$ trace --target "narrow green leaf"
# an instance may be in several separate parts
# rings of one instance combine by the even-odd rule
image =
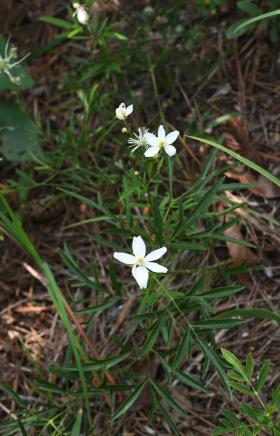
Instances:
[[[221,381],[222,381],[229,396],[230,398],[231,396],[231,392],[228,386],[227,381],[228,383],[228,378],[221,363],[219,358],[215,352],[203,341],[199,339],[199,345],[201,349],[201,350],[205,356],[212,364],[217,371],[220,377]]]
[[[240,404],[240,413],[241,411],[244,415],[248,415],[253,421],[254,422],[258,422],[260,417],[262,417],[262,413],[261,413],[257,410],[250,406],[246,404]]]
[[[183,416],[187,416],[186,412],[184,410],[168,393],[156,382],[150,379],[149,381],[152,386],[162,399],[179,413],[183,415]]]
[[[0,382],[0,390],[1,390],[7,394],[11,399],[15,401],[16,404],[20,407],[26,407],[26,403],[22,400],[16,392],[3,382]]]
[[[184,230],[193,224],[197,219],[201,218],[201,217],[206,209],[207,209],[214,198],[216,194],[219,190],[224,180],[225,179],[221,179],[205,193],[194,209],[192,211],[187,219],[177,226],[172,236],[172,240],[173,239],[178,236]]]
[[[160,331],[161,325],[161,321],[159,318],[159,320],[155,322],[151,329],[149,334],[142,348],[142,350],[140,354],[140,357],[142,357],[150,351],[153,347],[156,341]]]
[[[84,314],[89,314],[91,315],[96,314],[100,314],[104,311],[111,307],[118,302],[118,299],[112,299],[112,300],[105,302],[95,306],[90,307],[83,309],[75,310],[75,314],[79,315]]]
[[[66,29],[72,29],[73,25],[72,23],[62,19],[57,18],[50,16],[41,16],[37,19],[40,21],[45,22],[52,25]]]
[[[204,386],[201,382],[194,377],[189,374],[187,374],[183,371],[179,370],[175,370],[174,374],[181,382],[190,387],[196,390],[209,394],[211,391]]]
[[[113,415],[112,418],[112,420],[114,420],[118,418],[122,415],[133,405],[140,395],[146,383],[146,381],[140,383],[126,399],[120,406]]]
[[[244,288],[245,287],[230,285],[232,286],[220,287],[211,289],[200,294],[199,295],[208,300],[209,299],[227,298],[243,290]]]
[[[239,316],[243,318],[251,317],[254,318],[258,318],[267,319],[271,320],[276,321],[280,324],[280,314],[273,312],[270,311],[266,309],[260,309],[257,308],[253,309],[235,309],[224,312],[221,316]]]
[[[164,407],[158,402],[158,406],[164,418],[169,426],[171,430],[175,436],[180,436],[180,434],[172,418],[168,413]]]
[[[127,351],[119,355],[110,357],[103,359],[91,361],[92,362],[82,365],[82,368],[83,372],[87,372],[96,371],[98,370],[110,368],[116,365],[127,358],[131,353],[131,351]],[[67,372],[75,372],[79,369],[75,366],[69,366],[62,369]]]
[[[280,410],[280,383],[275,390],[273,390],[272,396],[273,400],[273,404],[277,407],[278,413]]]
[[[270,363],[268,359],[266,359],[261,369],[258,377],[257,392],[260,392],[262,389],[266,380],[269,371],[269,367]]]
[[[245,322],[242,320],[234,319],[230,319],[226,318],[228,319],[210,319],[199,321],[193,324],[193,327],[198,330],[219,329],[225,329],[234,327],[243,323]]]
[[[277,15],[280,15],[280,9],[276,9],[278,10],[271,11],[257,16],[244,21],[236,28],[236,32],[237,32],[243,28],[256,23],[263,20],[272,18],[273,17]]]
[[[241,424],[241,421],[231,412],[227,410],[224,410],[222,413],[223,417],[224,416],[230,421],[234,424],[238,426]]]
[[[82,407],[78,412],[76,416],[76,419],[71,432],[71,436],[80,436],[81,434],[82,415],[83,414]]]
[[[218,149],[228,154],[245,165],[254,170],[265,177],[269,180],[276,185],[280,187],[280,179],[275,176],[265,169],[249,160],[249,159],[245,158],[232,150],[228,148],[213,141],[206,139],[198,137],[192,136],[186,136],[188,137],[195,140],[202,142]],[[276,11],[273,12],[278,12],[278,14],[280,14],[280,10]],[[252,20],[247,20],[250,21]]]
[[[190,347],[191,335],[190,329],[188,327],[187,329],[181,340],[179,345],[177,349],[176,355],[172,365],[172,370],[174,371],[181,363]]]

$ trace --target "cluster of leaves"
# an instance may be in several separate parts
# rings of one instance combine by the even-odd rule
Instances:
[[[237,38],[243,35],[247,32],[253,29],[256,25],[260,25],[263,30],[269,31],[270,40],[275,43],[278,41],[280,29],[279,21],[276,16],[280,14],[280,9],[274,9],[279,8],[280,4],[280,0],[270,0],[269,5],[269,11],[264,13],[262,9],[252,0],[241,0],[237,2],[237,7],[248,16],[251,18],[245,18],[235,23],[230,26],[227,32],[227,37],[233,39]]]
[[[224,358],[232,369],[227,374],[229,378],[228,385],[233,389],[243,394],[248,398],[257,400],[258,406],[253,406],[247,402],[241,402],[237,414],[227,410],[223,411],[223,418],[220,419],[221,425],[214,430],[213,434],[216,436],[224,434],[233,433],[239,436],[251,436],[269,434],[276,436],[280,436],[280,384],[273,391],[269,401],[267,392],[264,392],[264,387],[269,371],[269,360],[265,361],[256,379],[253,375],[253,361],[251,353],[247,357],[245,367],[233,353],[226,349],[222,349],[222,353]]]
[[[35,155],[40,156],[42,152],[38,138],[38,129],[29,114],[26,114],[22,100],[19,104],[1,98],[0,103],[0,150],[4,157],[9,160],[18,162],[34,160]],[[12,68],[10,73],[8,64],[7,69],[9,75],[0,69],[0,91],[8,90],[13,92],[17,95],[20,102],[20,89],[32,89],[33,80],[25,68],[20,63]],[[9,51],[9,41],[0,36],[0,57],[4,63]]]

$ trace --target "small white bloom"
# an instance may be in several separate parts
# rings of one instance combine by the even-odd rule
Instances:
[[[133,255],[125,253],[120,252],[116,252],[113,254],[114,258],[125,264],[132,266],[132,274],[141,289],[147,288],[148,279],[149,275],[149,270],[153,272],[161,273],[165,273],[169,270],[165,267],[160,265],[154,261],[159,259],[166,253],[167,249],[166,246],[153,251],[146,255],[146,247],[144,242],[141,236],[133,237],[132,247]]]
[[[88,23],[90,17],[85,7],[82,5],[78,3],[73,3],[73,6],[76,10],[73,15],[74,17],[76,14],[78,20],[80,24],[85,25]]]
[[[9,48],[9,44],[10,38],[8,38],[4,50],[4,54],[2,57],[0,53],[0,73],[4,72],[12,83],[14,83],[18,85],[20,84],[20,77],[14,76],[12,73],[13,68],[15,67],[25,60],[29,55],[29,53],[21,59],[17,60],[19,61],[14,61],[17,57],[17,48],[13,46],[13,47]]]
[[[127,108],[124,103],[121,103],[118,108],[117,107],[115,111],[116,117],[120,120],[125,120],[133,111],[133,105],[129,105]]]
[[[148,145],[145,134],[149,131],[143,127],[142,128],[138,128],[138,136],[136,133],[132,134],[136,137],[134,138],[130,138],[128,139],[128,143],[131,144],[130,147],[133,147],[132,152],[133,152],[137,149],[142,146],[146,148],[147,150],[148,146]]]
[[[166,135],[164,128],[161,124],[158,130],[158,137],[153,134],[148,132],[144,135],[149,146],[145,153],[144,152],[145,157],[152,157],[157,155],[162,148],[170,156],[174,156],[176,152],[176,148],[172,144],[175,142],[179,135],[179,132],[177,131],[172,132]]]

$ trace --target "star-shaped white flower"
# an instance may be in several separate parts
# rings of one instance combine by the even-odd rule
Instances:
[[[116,117],[117,119],[121,120],[125,120],[133,111],[133,105],[129,105],[127,108],[124,103],[121,103],[118,108],[117,107],[115,111]]]
[[[161,124],[158,130],[158,137],[153,134],[148,132],[145,135],[147,142],[150,147],[144,152],[145,157],[152,157],[157,155],[162,148],[170,156],[174,156],[176,152],[176,148],[172,145],[176,140],[179,135],[179,131],[175,131],[170,133],[166,135],[164,128]]]
[[[133,147],[132,152],[132,153],[140,147],[144,146],[147,150],[148,146],[145,134],[148,133],[148,130],[143,127],[142,128],[138,128],[138,135],[135,133],[133,134],[135,138],[130,138],[128,139],[128,143],[131,144],[130,147]]]
[[[133,255],[125,253],[120,252],[116,252],[113,254],[114,258],[125,264],[132,266],[132,274],[141,289],[147,288],[147,286],[149,275],[149,270],[153,272],[161,273],[165,273],[169,270],[167,268],[156,263],[154,261],[159,259],[166,253],[167,249],[166,246],[153,251],[146,255],[146,247],[144,242],[141,236],[133,237],[132,247]]]

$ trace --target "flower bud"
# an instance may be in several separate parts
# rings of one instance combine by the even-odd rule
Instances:
[[[75,14],[73,15],[77,15],[77,20],[78,20],[80,24],[85,25],[88,23],[90,17],[86,9],[83,5],[81,5],[78,3],[74,3],[73,6],[76,10]]]

